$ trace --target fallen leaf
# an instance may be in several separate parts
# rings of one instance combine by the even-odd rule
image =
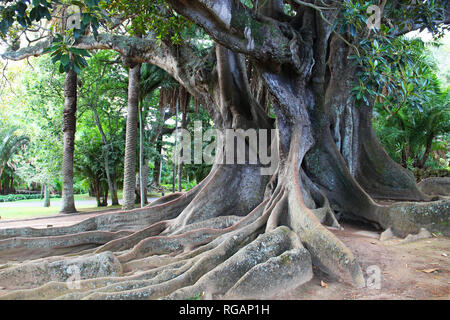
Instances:
[[[328,288],[328,284],[323,281],[321,281],[321,286],[327,288]]]
[[[430,269],[418,270],[420,271],[428,274],[431,273],[438,271],[440,270],[437,268],[432,268],[434,269]]]

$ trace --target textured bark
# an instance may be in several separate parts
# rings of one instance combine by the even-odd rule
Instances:
[[[72,69],[66,74],[64,90],[65,102],[63,113],[63,150],[62,173],[62,182],[63,186],[62,195],[62,207],[60,213],[72,213],[76,212],[74,197],[74,190],[73,186],[74,180],[74,171],[73,167],[74,161],[74,149],[76,126],[77,96],[77,74]]]
[[[50,207],[50,196],[48,188],[48,184],[45,184],[44,187],[44,207]]]
[[[153,173],[153,181],[152,183],[153,187],[158,188],[160,187],[161,178],[162,160],[161,162],[162,152],[162,137],[159,137],[156,142],[156,146],[159,156],[155,159]]]
[[[140,79],[140,73],[141,65],[138,64],[129,69],[128,109],[127,110],[126,139],[124,169],[123,207],[123,209],[130,210],[134,208],[135,202],[136,165],[137,141],[137,133],[138,113],[139,101]]]
[[[147,195],[146,191],[147,187],[148,171],[148,165],[146,161],[144,161],[144,125],[141,106],[138,106],[139,118],[139,148],[139,180],[138,178],[139,186],[138,184],[139,189],[140,207],[144,207],[147,202]]]

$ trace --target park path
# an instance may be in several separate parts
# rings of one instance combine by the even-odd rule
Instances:
[[[75,224],[92,217],[113,212],[119,211],[122,209],[110,209],[112,210],[107,210],[92,212],[82,212],[75,214],[57,214],[50,216],[38,217],[22,219],[16,219],[0,220],[0,229],[16,228],[23,227],[42,228],[67,226]],[[94,200],[77,200],[76,205],[89,205],[96,206],[96,201]],[[32,203],[31,207],[33,206],[42,205],[42,201],[35,202],[23,202],[21,206],[15,206],[18,207],[30,207],[29,203]],[[10,207],[15,202],[9,202],[7,203],[0,203],[0,207]],[[60,206],[57,201],[52,201],[52,206]],[[148,198],[149,203],[159,198]],[[4,205],[9,204],[10,206]]]
[[[37,207],[41,207],[43,204],[43,200],[37,200],[35,201],[30,201],[24,202],[20,201],[10,202],[1,202],[0,205],[0,211],[1,209],[2,208],[16,208]],[[92,200],[76,200],[76,206],[90,206],[95,207],[97,203],[95,199],[90,199]],[[62,203],[62,199],[51,199],[51,207],[61,207]],[[108,202],[110,206],[111,200],[109,198]]]
[[[89,218],[103,214],[110,213],[115,211],[119,211],[121,209],[117,209],[113,210],[104,211],[88,213],[68,214],[60,214],[52,216],[42,217],[23,219],[11,219],[0,221],[0,229],[18,228],[25,227],[30,227],[39,229],[42,228],[46,228],[50,226],[55,227],[67,226],[75,224]]]

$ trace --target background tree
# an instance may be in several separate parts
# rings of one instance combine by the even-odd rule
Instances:
[[[4,124],[0,122],[0,177],[0,190],[3,190],[1,183],[2,181],[2,177],[6,170],[10,161],[15,153],[19,152],[20,148],[28,144],[30,140],[28,136],[18,134],[18,127],[11,127],[9,128]]]

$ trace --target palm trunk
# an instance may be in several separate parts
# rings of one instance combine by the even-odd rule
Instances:
[[[140,75],[141,65],[139,64],[129,69],[129,76],[128,101],[127,119],[125,155],[124,172],[123,208],[125,210],[129,210],[134,209],[135,204],[136,164],[136,149],[138,113],[139,101]]]
[[[178,149],[178,118],[179,102],[179,98],[176,103],[176,111],[175,136],[175,145],[173,155],[173,169],[172,192],[175,193],[176,189],[177,170],[178,152],[177,147]]]
[[[74,176],[73,166],[74,162],[74,147],[76,127],[77,95],[77,75],[75,71],[71,70],[66,74],[65,83],[65,88],[64,92],[65,96],[65,104],[63,114],[63,126],[64,140],[63,151],[62,174],[62,181],[63,185],[62,196],[62,208],[60,213],[73,213],[77,212],[75,207],[73,182]]]
[[[50,207],[50,197],[48,188],[48,184],[45,184],[44,187],[44,207]]]
[[[146,197],[144,189],[144,142],[143,138],[144,132],[143,123],[143,119],[141,106],[139,106],[139,128],[140,132],[139,139],[140,139],[139,144],[140,148],[139,149],[139,186],[140,204],[141,208],[145,206],[146,202]]]
[[[182,190],[182,170],[183,166],[181,162],[178,165],[178,192],[181,192]],[[186,129],[187,127],[187,113],[186,109],[183,113],[182,123],[181,127],[182,129]],[[180,145],[180,151],[179,153],[181,159],[183,156],[183,152],[182,145]]]
[[[432,144],[434,139],[434,134],[430,134],[430,135],[427,140],[427,144],[426,149],[422,158],[419,165],[419,168],[424,168],[425,164],[428,159],[432,148]]]

